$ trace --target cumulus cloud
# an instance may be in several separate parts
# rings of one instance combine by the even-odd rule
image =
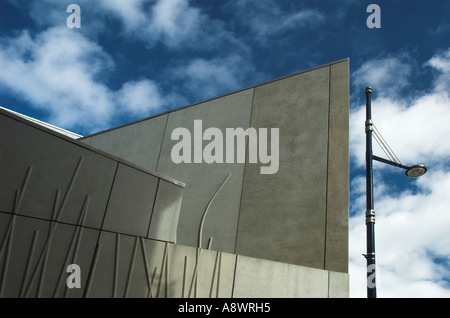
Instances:
[[[97,78],[114,67],[114,63],[104,51],[99,46],[80,35],[75,33],[68,34],[68,29],[55,27],[40,33],[33,39],[27,31],[22,32],[18,37],[3,39],[0,46],[0,82],[17,95],[28,101],[34,106],[46,110],[49,114],[49,121],[64,127],[76,127],[81,121],[81,126],[89,117],[89,125],[101,125],[109,120],[113,106],[109,90],[106,86],[97,81]]]
[[[260,1],[244,0],[242,1],[233,2],[233,5],[241,19],[240,22],[250,29],[251,32],[260,43],[265,43],[266,38],[279,36],[285,32],[301,28],[307,25],[311,26],[315,26],[324,21],[324,15],[316,9],[305,9],[298,11],[292,11],[282,7],[289,3],[281,4],[276,1]]]
[[[148,18],[145,11],[144,6],[144,1],[140,0],[129,0],[125,1],[119,0],[102,0],[97,2],[101,9],[99,12],[101,15],[113,13],[117,17],[120,19],[123,28],[128,32],[133,32],[137,29],[148,23]]]
[[[190,7],[187,0],[175,0],[169,1],[159,0],[152,9],[151,19],[151,23],[148,30],[149,33],[154,33],[159,34],[165,43],[170,47],[175,47],[182,43],[186,43],[200,34],[202,25],[207,17],[202,15],[200,10],[196,8]]]
[[[433,171],[418,181],[420,192],[416,194],[406,191],[394,196],[387,193],[377,195],[376,206],[377,282],[378,297],[449,297],[450,275],[448,268],[450,264],[450,239],[447,234],[450,223],[450,216],[447,211],[449,202],[447,190],[450,186],[450,175],[448,171],[437,170]],[[351,295],[355,297],[365,297],[365,260],[361,254],[365,252],[365,231],[364,218],[362,214],[350,219],[350,251]],[[360,201],[360,210],[364,209]]]
[[[427,65],[433,68],[439,72],[439,75],[435,81],[435,92],[438,92],[442,94],[447,94],[449,97],[450,79],[450,47],[446,52],[441,52],[432,57],[426,64]]]
[[[150,114],[151,111],[161,109],[159,108],[166,103],[160,92],[157,84],[151,80],[143,79],[144,80],[126,82],[119,91],[116,92],[117,99],[119,104],[124,110],[124,112],[129,112],[135,115],[141,116]]]
[[[156,1],[140,0],[125,1],[121,0],[103,0],[98,3],[102,10],[98,13],[103,16],[110,14],[116,17],[123,27],[123,31],[127,38],[144,42],[148,48],[153,48],[156,44],[161,43],[170,49],[175,50],[181,49],[216,50],[218,43],[232,43],[241,49],[245,49],[245,45],[239,41],[229,32],[224,27],[223,22],[212,18],[194,6],[187,0],[160,0]]]
[[[398,96],[402,89],[408,86],[412,70],[411,59],[407,54],[399,54],[401,55],[387,57],[368,61],[352,74],[352,80],[357,91],[364,91],[364,87],[368,85],[375,87],[378,93],[385,96]]]
[[[439,162],[446,158],[450,152],[450,145],[445,139],[450,133],[450,127],[446,122],[450,115],[450,98],[448,91],[450,84],[448,80],[450,73],[450,52],[442,53],[431,58],[428,63],[438,74],[431,91],[422,94],[411,101],[400,98],[396,95],[390,96],[386,93],[382,93],[386,84],[384,79],[374,85],[374,91],[372,101],[372,118],[375,124],[399,158],[404,163],[429,160]],[[352,147],[352,154],[360,167],[365,164],[365,132],[364,128],[365,116],[365,104],[351,112],[350,119],[350,143]],[[374,72],[385,73],[389,70],[377,70],[378,61],[368,62],[357,71],[355,77],[367,77]],[[399,87],[405,87],[407,83],[395,80],[396,75],[392,76],[386,73],[386,77],[394,77],[394,80],[388,80],[390,88],[396,91]],[[408,66],[390,59],[392,65],[396,65],[401,70],[409,69]],[[374,152],[379,155],[385,155],[378,146],[374,141]],[[366,65],[372,65],[371,69]]]
[[[446,141],[450,131],[445,119],[450,118],[449,78],[450,72],[450,50],[435,54],[424,66],[431,67],[435,75],[430,89],[416,96],[411,102],[400,96],[391,97],[385,94],[374,95],[372,101],[372,116],[374,122],[403,164],[426,163],[429,169],[426,175],[418,179],[405,179],[405,189],[394,191],[390,179],[381,173],[389,165],[377,164],[374,170],[377,181],[374,185],[376,218],[377,268],[377,289],[379,297],[450,297],[450,275],[450,239],[447,234],[450,223],[449,204],[450,172],[448,168],[450,153],[450,147]],[[352,297],[366,297],[366,260],[360,255],[366,252],[366,237],[364,220],[365,202],[365,177],[359,176],[352,180],[351,187],[352,202],[350,224],[350,289]],[[362,168],[365,163],[365,139],[364,134],[365,106],[353,109],[350,118],[350,140],[352,159],[355,169]],[[378,60],[368,62],[353,76],[361,78],[383,66]],[[408,83],[380,77],[379,86],[392,85],[394,89],[400,87],[408,87]],[[411,68],[399,59],[392,57],[389,61],[401,72],[410,72]],[[374,154],[385,157],[379,146],[374,148]]]
[[[256,77],[262,77],[253,68],[253,66],[248,60],[237,54],[231,54],[227,56],[211,59],[196,58],[190,61],[185,65],[174,68],[172,72],[174,77],[183,82],[182,87],[191,92],[196,92],[196,95],[204,99],[209,98],[241,88],[241,83],[251,74]]]
[[[450,144],[446,141],[450,131],[450,126],[446,123],[450,115],[450,99],[445,94],[431,93],[418,98],[408,105],[406,101],[395,100],[385,97],[372,99],[372,117],[376,126],[400,160],[405,164],[424,161],[440,162],[448,157],[450,150]],[[350,124],[351,133],[350,142],[352,146],[351,153],[356,160],[356,164],[362,167],[365,163],[365,132],[364,128],[365,116],[365,106],[351,113]],[[385,156],[383,150],[374,142],[374,153],[379,156]]]
[[[24,30],[19,34],[0,39],[0,83],[18,98],[28,102],[31,107],[44,111],[48,115],[42,119],[59,126],[82,133],[97,131],[109,127],[115,118],[126,115],[131,119],[187,102],[217,95],[240,87],[242,81],[253,71],[248,48],[224,28],[223,22],[211,18],[185,0],[160,0],[156,1],[140,0],[114,0],[90,2],[80,0],[82,28],[75,30],[66,28],[66,8],[70,1],[59,2],[45,0],[37,2],[23,2],[16,4],[28,13],[38,27],[36,31]],[[99,39],[101,33],[109,37],[112,30],[119,31],[113,36],[130,41],[142,41],[147,47],[148,53],[159,41],[172,51],[180,48],[217,49],[219,44],[232,44],[233,53],[221,51],[222,58],[209,59],[200,57],[193,59],[185,58],[184,66],[167,65],[168,73],[177,84],[173,85],[192,97],[187,98],[174,91],[163,91],[150,74],[141,73],[138,78],[122,78],[121,83],[114,79],[119,88],[113,89],[109,84],[114,74],[116,65],[113,57]]]
[[[188,49],[202,51],[212,51],[218,49],[219,44],[227,43],[238,50],[248,50],[247,45],[235,37],[226,27],[226,22],[213,18],[198,8],[188,0],[98,0],[94,1],[86,0],[78,0],[77,4],[81,7],[82,31],[87,37],[96,38],[101,34],[110,33],[122,40],[143,42],[149,50],[160,44],[171,50]],[[35,24],[41,28],[65,25],[67,16],[66,7],[74,1],[68,0],[40,0],[42,1],[25,2],[18,4],[24,11],[29,12],[30,17],[34,20]]]
[[[91,132],[108,128],[115,116],[126,114],[142,116],[165,106],[166,99],[162,98],[157,84],[149,79],[131,80],[124,83],[119,91],[114,91],[105,84],[106,80],[114,69],[115,63],[109,54],[104,51],[102,47],[77,32],[73,32],[65,27],[52,27],[32,37],[28,31],[24,31],[16,37],[3,38],[0,43],[0,84],[16,96],[29,102],[31,106],[45,111],[49,115],[44,120],[67,129],[80,131]]]

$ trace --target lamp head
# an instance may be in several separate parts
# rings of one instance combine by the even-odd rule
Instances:
[[[414,178],[419,177],[423,175],[427,172],[427,167],[424,165],[420,164],[418,165],[414,165],[407,168],[406,173],[407,176],[410,177]]]

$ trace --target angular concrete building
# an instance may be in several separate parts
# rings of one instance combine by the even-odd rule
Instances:
[[[84,137],[79,136],[0,108],[0,166],[2,177],[0,185],[0,297],[348,297],[349,107],[349,63],[346,59],[295,74]],[[70,263],[78,265],[81,273],[79,286],[69,288]]]

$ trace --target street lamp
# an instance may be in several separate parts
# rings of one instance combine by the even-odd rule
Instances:
[[[365,124],[366,142],[366,215],[365,224],[366,222],[367,245],[367,253],[364,255],[367,261],[367,298],[376,298],[375,264],[375,237],[374,233],[375,219],[375,215],[373,195],[373,160],[401,168],[406,170],[406,176],[415,178],[424,175],[427,171],[427,167],[424,165],[418,165],[406,166],[398,162],[386,159],[373,155],[372,150],[372,134],[374,130],[374,126],[371,117],[371,98],[372,88],[368,85],[365,90],[366,98],[366,120]]]

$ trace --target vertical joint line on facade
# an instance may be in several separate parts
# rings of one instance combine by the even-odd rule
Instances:
[[[158,168],[161,155],[163,146],[164,145],[164,141],[167,128],[169,117],[169,112],[166,116],[164,128],[162,135],[161,144],[160,144],[158,156],[156,164],[155,171],[158,171]]]
[[[112,181],[110,190],[108,195],[107,204],[106,204],[103,216],[102,222],[100,228],[101,231],[104,230],[103,228],[106,215],[109,205],[110,200],[111,202],[111,198],[115,182],[115,180],[117,176],[118,170],[120,163],[121,162],[117,162],[116,167],[114,174],[113,180]]]
[[[239,208],[237,221],[236,230],[234,253],[235,255],[237,252],[237,248],[239,229],[240,216],[241,212],[242,202],[244,183],[245,179],[245,174],[247,163],[245,163],[243,168],[244,170],[242,174],[241,190],[240,197]],[[253,90],[252,94],[250,111],[249,122],[248,127],[251,127],[252,118],[254,102],[255,99],[256,87]],[[247,140],[245,162],[247,162],[248,156],[248,142]]]
[[[151,223],[155,209],[157,199],[160,185],[162,179],[158,178],[157,185],[156,189],[152,206],[149,222],[147,230],[147,238],[150,237],[150,231]]]
[[[120,162],[117,162],[113,178],[108,196],[107,202],[105,207],[103,216],[99,231],[98,231],[96,243],[96,247],[94,257],[91,262],[89,267],[88,278],[87,282],[86,287],[83,294],[83,297],[88,297],[89,289],[90,285],[89,285],[93,277],[96,266],[97,258],[96,260],[97,255],[98,254],[101,247],[100,238],[101,234],[104,230],[103,228],[106,215],[111,198],[115,182],[117,175]]]
[[[331,119],[330,121],[331,111],[331,66],[330,64],[328,72],[328,123],[327,127],[328,131],[327,136],[327,151],[326,178],[325,203],[325,207],[324,230],[324,257],[323,268],[326,269],[327,247],[327,233],[328,211],[328,204],[329,172],[330,164],[329,166],[330,156],[330,127]]]
[[[83,297],[86,298],[88,298],[92,282],[95,272],[97,266],[98,256],[100,252],[102,244],[97,242],[96,248],[95,249],[94,256],[92,262],[90,272],[89,270],[88,275]]]
[[[236,281],[236,275],[237,271],[238,259],[239,255],[235,255],[235,258],[234,271],[232,283],[231,294],[230,298],[234,298],[235,285]]]

